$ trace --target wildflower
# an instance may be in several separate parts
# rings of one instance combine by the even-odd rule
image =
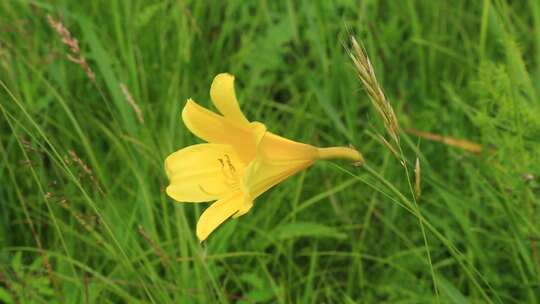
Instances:
[[[234,88],[234,77],[229,74],[220,74],[215,77],[210,90],[211,99],[221,114],[217,114],[200,106],[189,98],[182,112],[182,119],[189,130],[206,143],[189,146],[169,155],[165,161],[165,168],[171,184],[166,188],[166,193],[172,198],[181,202],[203,202],[216,201],[203,212],[197,224],[197,237],[202,241],[220,225],[231,216],[235,218],[245,214],[252,208],[254,200],[264,192],[291,176],[309,167],[318,159],[343,158],[359,163],[363,161],[361,153],[353,149],[342,147],[320,148],[287,139],[267,131],[266,126],[259,122],[250,122],[240,110]]]

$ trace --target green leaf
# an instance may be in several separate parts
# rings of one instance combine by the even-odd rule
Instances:
[[[447,295],[449,299],[450,299],[452,303],[461,304],[467,304],[469,303],[465,296],[456,288],[455,289],[454,285],[439,275],[438,280],[439,286],[442,293]]]
[[[347,236],[343,233],[339,232],[337,229],[320,224],[315,223],[303,222],[294,222],[296,223],[291,223],[280,226],[273,231],[272,234],[276,240],[292,239],[297,238],[305,237],[324,238],[331,238],[342,239]]]
[[[166,2],[157,2],[159,3],[152,4],[145,7],[137,14],[136,21],[136,25],[140,27],[143,27],[147,25],[152,19],[155,15],[163,6]]]
[[[18,252],[16,252],[11,262],[11,265],[15,273],[18,274],[21,272],[22,268],[22,254],[19,250]]]
[[[314,82],[313,81],[312,86],[314,90],[316,99],[319,104],[328,116],[328,117],[333,123],[337,130],[343,134],[349,141],[353,141],[351,134],[347,129],[341,117],[341,114],[335,105],[328,96],[326,90],[322,89],[321,85]]]
[[[2,288],[0,288],[0,302],[8,304],[15,303],[10,293],[6,290]]]

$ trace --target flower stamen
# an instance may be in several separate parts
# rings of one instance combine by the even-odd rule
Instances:
[[[238,189],[239,187],[239,179],[236,173],[236,169],[232,163],[232,162],[229,155],[228,154],[224,154],[225,161],[223,158],[217,158],[220,163],[222,171],[222,173],[225,178],[225,183],[232,189]],[[225,162],[226,164],[228,166],[225,166]]]
[[[227,163],[229,167],[229,170],[232,172],[230,173],[235,173],[236,171],[235,167],[233,166],[229,156],[228,154],[225,154],[226,160],[227,158]]]

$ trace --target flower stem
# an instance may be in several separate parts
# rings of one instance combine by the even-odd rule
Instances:
[[[318,155],[318,159],[346,159],[362,165],[364,161],[361,153],[354,149],[346,147],[330,147],[328,148],[317,148]]]

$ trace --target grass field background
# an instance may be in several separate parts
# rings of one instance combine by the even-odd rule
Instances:
[[[0,302],[13,303],[536,303],[540,302],[540,5],[537,0],[367,1],[4,1],[0,1]],[[188,132],[179,116],[188,96],[211,108],[209,89],[213,77],[223,71],[236,75],[238,98],[248,118],[264,122],[272,132],[317,146],[354,145],[364,154],[368,167],[355,167],[345,162],[320,162],[259,197],[250,213],[223,225],[201,245],[195,237],[195,222],[207,204],[180,204],[167,197],[163,159],[174,151],[200,141]],[[416,205],[403,166],[376,137],[386,132],[359,81],[346,49],[351,34],[362,42],[370,56],[380,82],[397,115],[402,130],[401,144],[411,174],[417,157],[420,161],[422,193]],[[48,15],[61,22],[79,42],[80,52],[95,75],[93,82],[81,66],[68,59],[69,49],[46,20]],[[410,128],[474,142],[484,147],[480,155],[405,132]],[[142,113],[139,117],[121,88],[125,87]]]

